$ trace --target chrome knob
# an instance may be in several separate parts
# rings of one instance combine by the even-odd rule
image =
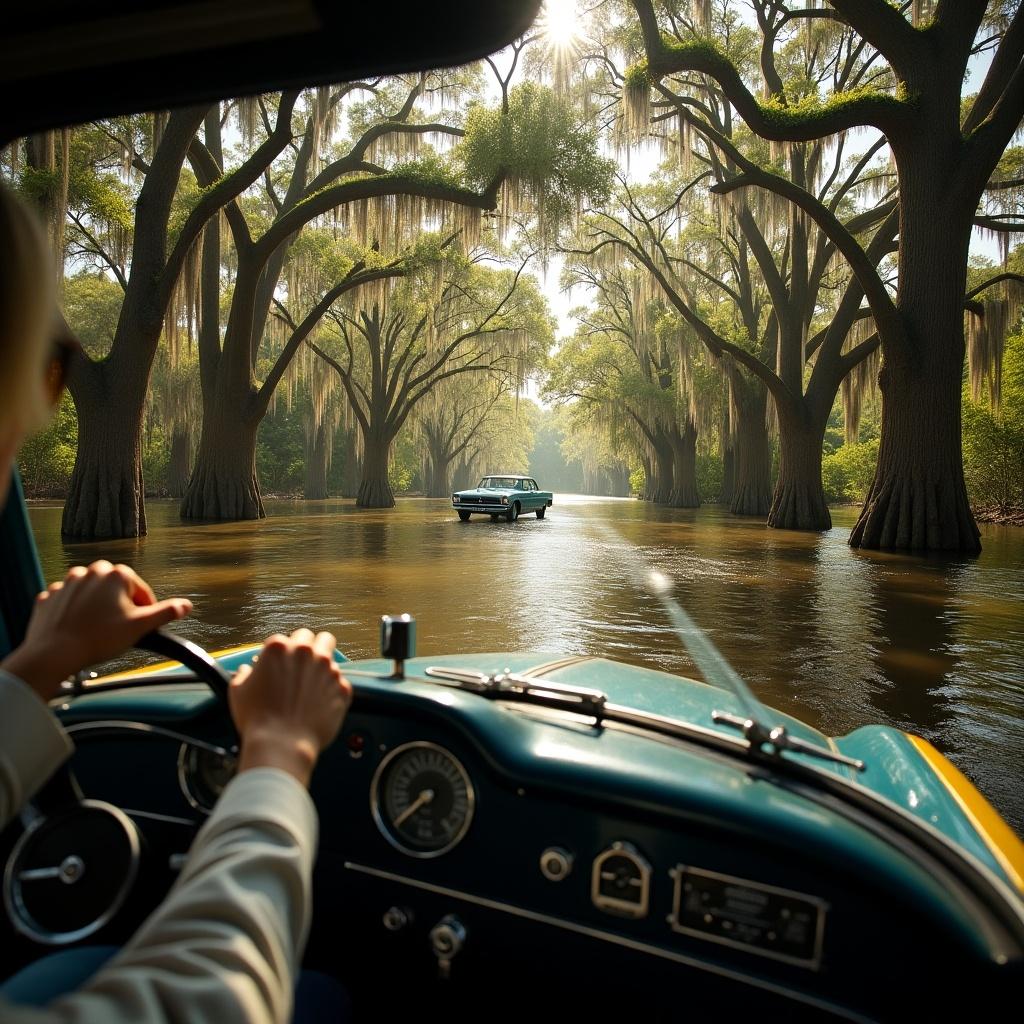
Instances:
[[[382,657],[394,659],[393,679],[404,679],[404,662],[415,655],[416,639],[416,626],[415,619],[407,613],[397,616],[381,616],[380,648]]]
[[[411,923],[413,916],[410,910],[396,906],[391,906],[383,915],[382,922],[385,929],[391,932],[397,932],[403,930]]]
[[[559,882],[565,879],[571,873],[574,860],[574,855],[560,847],[549,847],[542,852],[540,859],[540,871],[546,879],[553,882]]]
[[[462,950],[466,937],[466,931],[460,920],[453,915],[445,915],[431,931],[429,936],[432,949],[435,955],[439,960],[448,961]]]

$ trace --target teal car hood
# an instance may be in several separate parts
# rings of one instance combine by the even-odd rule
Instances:
[[[510,672],[541,680],[602,691],[611,703],[660,716],[738,741],[738,731],[713,719],[715,710],[745,716],[745,709],[735,694],[693,679],[598,657],[516,652],[418,657],[405,662],[406,679],[435,685],[424,673],[429,666],[471,669],[489,675]],[[780,710],[770,709],[769,727],[782,725],[793,737],[864,762],[863,772],[841,764],[790,752],[784,756],[853,783],[942,834],[1006,881],[1006,872],[953,795],[915,749],[908,735],[892,727],[873,725],[863,726],[843,737],[832,738]],[[376,659],[350,663],[353,669],[389,676],[393,663]]]
[[[382,658],[347,663],[358,693],[368,696],[400,693],[412,701],[423,700],[476,720],[492,702],[438,684],[424,674],[430,666],[470,669],[490,676],[508,671],[540,681],[601,690],[611,703],[656,715],[724,737],[736,744],[738,758],[746,758],[738,732],[712,720],[714,710],[742,713],[740,702],[730,693],[692,679],[597,657],[518,652],[427,656],[405,661],[405,681],[397,684],[391,676],[393,663]],[[793,736],[866,762],[863,773],[839,764],[790,753],[785,755],[825,774],[835,776],[874,796],[942,836],[1007,883],[1009,876],[959,804],[905,734],[885,726],[864,726],[844,737],[831,738],[791,716],[770,709],[770,726],[784,725]],[[90,690],[64,705],[62,717],[68,722],[83,717],[132,717],[139,714],[169,720],[195,713],[198,707],[212,700],[206,687],[188,683],[180,688],[162,687],[156,715],[151,690]],[[259,646],[230,651],[217,658],[229,673],[259,654]],[[651,760],[657,762],[665,749],[652,732]],[[180,667],[158,673],[169,681],[188,672]]]

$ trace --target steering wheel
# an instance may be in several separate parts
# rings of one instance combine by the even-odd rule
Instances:
[[[136,825],[120,808],[101,801],[85,799],[70,766],[66,761],[32,800],[32,810],[22,814],[24,830],[11,853],[3,881],[3,898],[9,920],[18,931],[39,943],[57,945],[77,941],[98,931],[114,916],[127,899],[139,871],[143,841]],[[201,647],[167,632],[155,631],[142,636],[135,647],[180,662],[206,684],[226,710],[230,675]]]
[[[155,630],[145,635],[135,644],[135,648],[162,656],[170,660],[178,661],[187,668],[191,669],[198,679],[206,683],[217,698],[226,705],[231,677],[208,652],[194,643],[162,630]]]
[[[145,634],[133,647],[180,663],[193,672],[197,679],[205,683],[221,704],[227,710],[227,698],[231,677],[210,654],[196,644],[161,629]],[[34,805],[45,814],[82,801],[82,793],[68,762],[64,763],[38,792],[33,800]]]

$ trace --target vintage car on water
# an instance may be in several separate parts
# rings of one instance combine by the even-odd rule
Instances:
[[[544,519],[547,508],[553,505],[553,493],[539,489],[534,479],[520,474],[485,475],[476,488],[455,492],[452,496],[452,504],[462,521],[467,521],[472,514],[489,514],[494,520],[503,515],[508,522],[514,522],[522,513],[535,512],[537,519]]]
[[[705,679],[701,682],[588,654],[450,651],[415,659],[407,630],[387,621],[381,658],[346,664],[357,697],[341,734],[321,761],[311,787],[321,821],[313,926],[304,961],[342,980],[352,994],[357,1020],[755,1020],[944,1020],[1019,1003],[1024,961],[1024,847],[995,810],[928,741],[876,724],[834,738],[762,704],[619,537],[604,537],[606,557],[623,559],[623,586],[634,576],[658,594],[664,616],[649,627],[674,626]],[[4,906],[0,932],[4,976],[59,949],[123,942],[165,896],[200,825],[234,770],[236,740],[225,699],[229,675],[259,652],[256,644],[210,656],[191,644],[156,634],[148,645],[182,661],[91,681],[53,706],[78,748],[69,766],[0,837]],[[353,32],[351,5],[339,4],[281,5],[278,29],[260,4],[251,9],[265,21],[247,28],[243,4],[201,33],[182,13],[228,5],[177,5],[162,19],[141,8],[134,34],[111,34],[112,6],[99,5],[94,27],[78,7],[62,41],[33,60],[29,44],[59,32],[49,5],[20,9],[9,36],[26,56],[1,72],[17,76],[18,104],[8,104],[6,139],[78,120],[415,66],[422,56],[470,58],[480,21],[505,16],[510,26],[492,50],[522,31],[538,3],[387,4],[358,14],[391,19],[387,30]],[[0,518],[0,655],[18,643],[43,582],[23,500],[16,488]],[[63,880],[52,869],[70,859],[82,868]],[[213,47],[236,24],[234,47]],[[68,66],[43,75],[66,49]],[[103,64],[103,39],[117,50]],[[75,32],[94,45],[71,47]]]

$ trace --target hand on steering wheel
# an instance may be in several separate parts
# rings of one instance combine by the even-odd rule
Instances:
[[[87,667],[120,655],[148,633],[185,616],[192,610],[191,602],[184,598],[173,598],[158,602],[150,586],[129,567],[99,560],[86,567],[72,567],[63,581],[54,582],[38,596],[22,643],[3,661],[3,666],[28,684],[45,701],[57,696],[63,680]]]

